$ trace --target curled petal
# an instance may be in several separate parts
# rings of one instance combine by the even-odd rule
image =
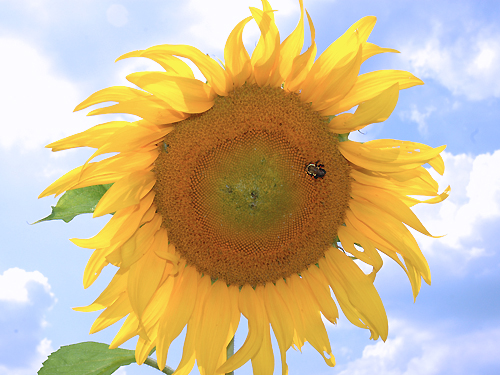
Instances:
[[[265,327],[265,318],[264,320],[265,311],[261,301],[257,296],[255,292],[249,284],[242,286],[239,297],[239,309],[247,319],[249,328],[247,337],[242,347],[221,366],[217,370],[218,373],[225,373],[230,372],[240,367],[257,354],[260,349],[263,339],[263,334]]]
[[[373,98],[396,83],[398,83],[400,90],[412,87],[416,85],[423,85],[423,82],[410,73],[405,71],[393,70],[380,70],[359,75],[355,83],[345,97],[341,100],[324,109],[320,110],[320,114],[327,116],[335,115],[348,110],[357,105],[363,102]]]
[[[385,342],[388,334],[388,325],[386,313],[381,300],[372,282],[368,276],[363,273],[353,261],[338,249],[333,248],[326,252],[326,258],[319,261],[320,267],[329,281],[330,285],[336,296],[342,309],[350,321],[354,324],[360,326],[366,325],[371,331],[373,340],[380,336]]]
[[[169,106],[175,110],[187,113],[200,113],[209,109],[213,106],[214,102],[215,93],[210,86],[196,79],[176,76],[161,72],[143,72],[139,73],[134,73],[127,76],[128,80],[145,90],[153,94],[158,98],[164,101]]]
[[[447,147],[443,146],[434,149],[427,146],[426,149],[418,151],[419,147],[413,148],[413,153],[405,149],[406,142],[400,141],[396,141],[392,142],[392,147],[381,148],[367,142],[363,144],[351,141],[339,143],[339,148],[344,156],[352,163],[360,167],[374,171],[387,172],[398,172],[411,169],[416,168],[432,160]],[[403,146],[402,148],[397,146]]]
[[[293,62],[290,74],[285,79],[284,88],[285,90],[294,92],[299,91],[312,66],[313,65],[317,50],[317,47],[315,41],[315,31],[314,26],[308,12],[306,10],[306,14],[308,18],[311,36],[311,44],[309,48],[302,54],[296,57]]]
[[[188,45],[162,45],[151,47],[144,51],[143,53],[159,55],[169,55],[183,57],[192,61],[200,70],[207,80],[208,83],[218,95],[225,96],[230,91],[232,84],[230,77],[228,75],[217,62],[196,48]],[[116,60],[119,61],[123,56]]]
[[[395,109],[398,100],[399,92],[399,84],[395,83],[394,85],[383,91],[375,97],[360,104],[354,114],[342,114],[332,119],[328,126],[333,132],[340,134],[348,133],[357,130],[361,129],[370,124],[386,121]]]
[[[249,55],[243,43],[242,36],[243,30],[245,26],[253,17],[248,17],[240,22],[238,24],[232,31],[229,36],[226,43],[224,52],[225,64],[227,70],[233,78],[234,88],[242,86],[251,75],[252,73],[252,67]]]
[[[352,55],[357,53],[361,44],[365,42],[373,29],[376,22],[376,17],[371,16],[367,16],[358,21],[354,24],[340,37],[327,48],[318,58],[314,63],[309,74],[304,82],[304,87],[308,87],[316,82],[320,82],[324,78],[343,60],[352,59]]]
[[[191,78],[195,78],[193,73],[191,69],[185,62],[178,58],[174,56],[168,54],[164,54],[157,52],[149,50],[137,50],[125,54],[119,57],[116,61],[131,57],[145,57],[150,59],[156,62],[162,66],[167,72],[178,74],[180,76]]]
[[[256,8],[249,7],[253,17],[256,21],[261,32],[261,36],[258,43],[253,52],[251,57],[251,61],[254,71],[254,80],[261,88],[267,84],[274,69],[279,60],[280,42],[280,38],[278,30],[274,21],[274,16],[272,15],[272,11],[262,11]]]
[[[279,61],[277,67],[272,74],[270,81],[270,85],[274,87],[281,87],[282,84],[290,74],[294,60],[300,55],[304,40],[304,13],[303,0],[299,0],[301,12],[299,23],[289,36],[281,43]]]

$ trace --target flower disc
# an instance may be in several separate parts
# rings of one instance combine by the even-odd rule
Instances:
[[[338,227],[343,223],[349,200],[350,182],[348,163],[338,150],[338,137],[327,129],[327,122],[296,95],[277,88],[244,85],[224,97],[218,97],[210,110],[176,124],[176,128],[164,138],[160,154],[155,164],[156,184],[155,202],[169,235],[169,240],[183,257],[200,272],[236,285],[257,285],[287,277],[294,273],[299,273],[318,261],[336,240]],[[307,168],[311,165],[327,173],[315,175]]]

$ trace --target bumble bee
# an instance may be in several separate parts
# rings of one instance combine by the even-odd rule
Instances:
[[[326,174],[326,170],[322,168],[325,166],[323,164],[319,164],[319,160],[315,163],[311,163],[306,166],[306,171],[309,175],[314,177],[315,179],[319,178],[323,178]]]

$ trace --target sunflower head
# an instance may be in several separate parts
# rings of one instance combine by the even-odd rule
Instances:
[[[348,163],[338,150],[338,137],[328,129],[328,121],[301,101],[299,95],[275,87],[246,84],[235,89],[226,96],[216,98],[213,107],[201,115],[195,115],[181,122],[164,138],[153,171],[157,180],[154,188],[157,209],[169,234],[169,238],[183,258],[199,272],[224,281],[229,285],[264,285],[300,272],[323,257],[325,250],[336,242],[337,229],[343,222],[349,199],[350,181]],[[321,178],[315,178],[307,168],[318,159],[329,173]]]
[[[335,363],[322,316],[335,324],[338,317],[337,303],[352,324],[370,330],[372,339],[388,337],[386,312],[372,282],[382,266],[381,252],[396,261],[408,275],[415,298],[423,280],[430,284],[430,269],[407,225],[430,236],[410,208],[417,203],[438,203],[447,197],[449,188],[441,195],[425,164],[442,174],[445,169],[440,154],[444,147],[433,148],[419,143],[386,139],[360,143],[348,140],[348,133],[387,119],[395,108],[400,90],[423,83],[407,71],[383,70],[358,75],[362,62],[376,54],[397,51],[366,42],[375,24],[375,17],[365,17],[354,24],[316,59],[315,30],[307,12],[311,36],[310,46],[301,54],[304,40],[304,6],[296,29],[281,42],[270,3],[263,0],[263,9],[250,8],[250,16],[238,23],[228,37],[221,64],[192,46],[163,45],[135,51],[119,58],[146,57],[158,63],[165,71],[133,73],[126,78],[139,88],[116,86],[97,91],[75,109],[79,110],[105,101],[118,103],[91,111],[90,115],[114,113],[136,114],[140,121],[111,121],[48,145],[55,151],[85,146],[97,149],[88,162],[61,177],[41,194],[45,196],[88,186],[114,183],[97,205],[93,216],[115,213],[103,229],[92,239],[72,239],[80,247],[95,249],[84,272],[84,287],[91,285],[108,263],[118,268],[115,277],[95,302],[79,311],[104,310],[91,328],[93,333],[127,317],[111,345],[112,349],[137,335],[136,361],[142,364],[155,346],[160,368],[165,366],[170,345],[187,325],[183,356],[176,373],[187,374],[197,361],[201,374],[229,373],[251,359],[255,374],[271,374],[275,365],[270,333],[271,326],[280,349],[283,374],[287,373],[286,352],[292,346],[299,349],[308,341],[332,367]],[[231,357],[226,359],[226,348],[238,328],[241,313],[248,319],[249,333],[242,347]],[[256,22],[262,34],[250,57],[242,42],[243,28],[251,21]],[[198,80],[180,57],[191,60],[205,77],[205,81]],[[372,272],[364,274],[353,259],[371,266]],[[89,162],[96,156],[108,153],[116,154],[98,162]],[[429,196],[424,202],[412,196]]]

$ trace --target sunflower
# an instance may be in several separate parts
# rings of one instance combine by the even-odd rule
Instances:
[[[94,303],[77,311],[103,311],[90,328],[93,334],[127,317],[110,346],[115,348],[137,335],[136,358],[140,365],[155,347],[160,369],[164,368],[171,343],[187,325],[182,358],[175,374],[188,374],[196,362],[202,375],[231,372],[251,360],[255,374],[273,374],[274,356],[271,344],[271,327],[279,347],[283,374],[287,374],[286,353],[291,346],[298,350],[308,341],[331,367],[335,364],[323,318],[335,324],[339,316],[337,303],[350,323],[370,331],[371,339],[388,338],[388,324],[385,310],[373,282],[383,263],[380,252],[391,258],[405,270],[416,298],[423,280],[430,284],[431,277],[428,265],[408,227],[431,236],[410,208],[417,203],[438,203],[447,197],[449,188],[439,195],[437,184],[423,164],[428,164],[442,175],[445,168],[440,154],[446,146],[434,148],[418,143],[388,139],[360,143],[348,140],[348,134],[373,123],[385,121],[395,108],[400,90],[423,83],[406,71],[382,70],[359,75],[360,66],[367,58],[381,53],[397,51],[366,42],[376,21],[375,17],[362,17],[316,59],[315,29],[307,11],[312,44],[301,54],[304,40],[304,7],[300,0],[301,17],[294,31],[281,43],[271,4],[263,0],[263,9],[250,8],[251,15],[237,24],[230,34],[224,49],[224,62],[218,61],[188,45],[162,45],[128,53],[118,58],[145,57],[158,63],[165,71],[131,73],[127,79],[141,89],[115,86],[94,93],[74,110],[105,102],[118,103],[91,111],[89,115],[123,113],[141,117],[139,121],[110,121],[48,145],[54,151],[86,146],[97,149],[88,162],[58,179],[40,195],[45,196],[88,186],[114,183],[97,204],[93,217],[114,213],[111,219],[97,235],[89,239],[72,239],[77,246],[94,250],[84,272],[84,288],[90,286],[108,263],[118,267],[116,274]],[[248,334],[242,346],[228,359],[225,351],[238,329],[241,313],[248,320]],[[242,32],[251,19],[256,22],[262,34],[251,56],[242,43]],[[197,66],[207,81],[196,80],[190,67],[180,58],[188,59]],[[90,162],[94,157],[110,152],[114,155],[97,162]],[[363,262],[372,268],[368,274],[362,271],[356,262]]]

